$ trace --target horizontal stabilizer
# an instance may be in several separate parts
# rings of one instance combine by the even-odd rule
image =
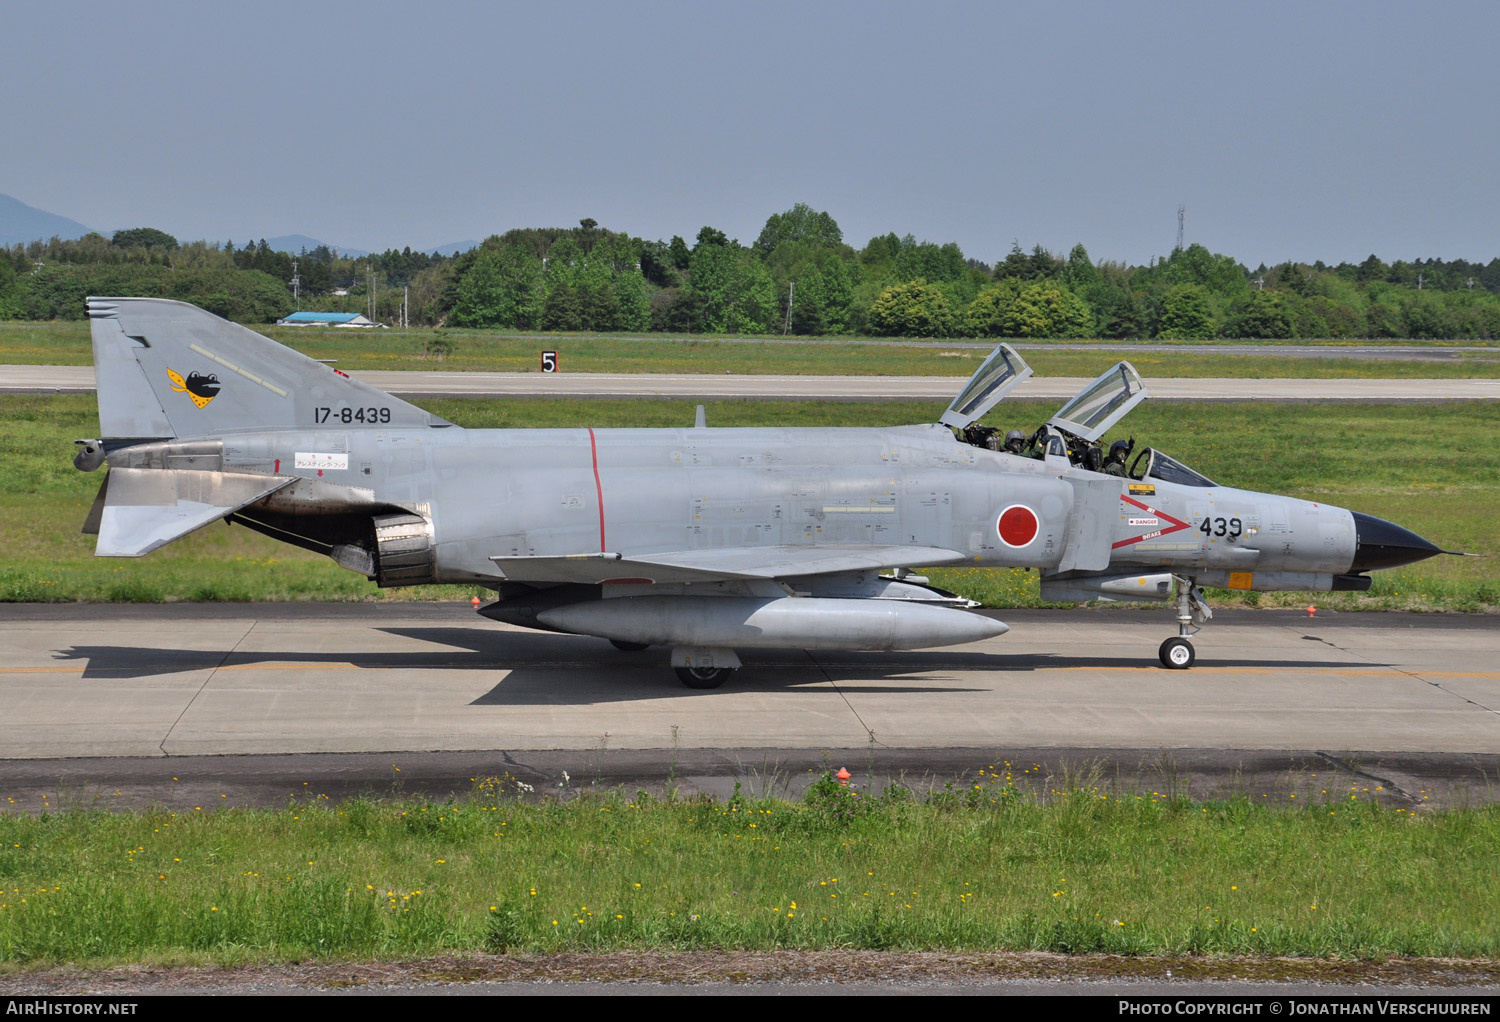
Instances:
[[[629,556],[617,553],[594,553],[555,557],[491,557],[507,580],[527,582],[566,582],[588,584],[631,581],[646,584],[672,584],[756,579],[784,579],[841,573],[948,564],[966,561],[966,555],[950,549],[901,546],[779,546],[680,551]]]
[[[294,479],[256,474],[190,470],[131,468],[112,468],[102,489],[103,505],[97,524],[96,556],[139,557],[287,486]]]

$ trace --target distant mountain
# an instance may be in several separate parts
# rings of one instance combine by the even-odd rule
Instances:
[[[0,247],[59,237],[65,240],[75,239],[89,233],[92,229],[73,220],[37,209],[4,194],[0,194]],[[360,258],[370,254],[367,250],[334,245],[306,235],[294,234],[265,239],[270,249],[296,255],[304,250],[311,251],[325,244],[344,258]],[[478,247],[480,242],[470,240],[451,243],[433,248],[415,249],[425,253],[437,252],[445,256],[451,256]]]
[[[286,252],[293,255],[298,254],[304,249],[311,251],[321,245],[328,244],[329,249],[336,250],[341,257],[358,258],[371,254],[365,250],[332,245],[304,235],[289,235],[267,239],[268,246],[273,250]],[[426,254],[437,253],[447,257],[479,247],[480,242],[471,240],[451,243],[433,248],[418,248],[414,246],[413,250]],[[391,246],[399,250],[401,246]]]
[[[284,252],[294,255],[300,254],[302,250],[312,251],[320,246],[325,245],[332,250],[336,250],[341,257],[358,258],[370,254],[363,250],[334,245],[303,235],[289,235],[266,239],[270,250]]]
[[[46,241],[56,236],[66,240],[75,239],[89,233],[91,229],[73,220],[32,207],[7,195],[0,194],[0,245],[23,244],[39,240]]]
[[[456,242],[429,249],[421,249],[425,253],[430,254],[434,253],[445,256],[453,256],[477,248],[482,243],[472,240]]]

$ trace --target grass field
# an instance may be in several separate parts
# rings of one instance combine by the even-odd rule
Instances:
[[[1299,403],[1268,410],[1264,405],[1169,403],[1143,406],[1129,420],[1139,443],[1160,447],[1221,482],[1351,507],[1405,525],[1444,547],[1487,555],[1481,558],[1437,558],[1400,571],[1377,573],[1370,593],[1319,593],[1318,604],[1329,608],[1494,611],[1500,603],[1495,557],[1500,547],[1490,516],[1500,499],[1500,404],[1476,402],[1436,405],[1341,405],[1334,410]],[[102,477],[72,468],[72,439],[98,434],[92,397],[12,396],[0,401],[0,533],[17,538],[0,557],[0,601],[73,601],[466,599],[483,591],[434,586],[385,591],[315,555],[273,542],[247,529],[214,524],[139,560],[95,559],[92,538],[78,532]],[[427,402],[432,410],[468,427],[686,425],[692,421],[692,401],[587,401],[446,399]],[[727,401],[708,405],[708,421],[716,425],[882,425],[935,420],[940,405]],[[1036,575],[1024,571],[933,570],[933,582],[998,607],[1038,605]],[[1306,594],[1216,594],[1216,600],[1266,605],[1301,605]],[[1006,419],[1030,428],[1054,410],[1046,404],[1006,403]]]
[[[917,799],[897,785],[879,793],[842,788],[825,777],[798,803],[771,799],[681,800],[612,794],[522,802],[510,778],[477,778],[470,798],[443,803],[360,799],[334,804],[311,793],[276,811],[206,806],[188,813],[85,810],[0,815],[0,961],[34,967],[60,962],[221,962],[422,955],[465,950],[553,952],[658,949],[882,948],[1225,955],[1483,957],[1499,955],[1500,806],[1424,813],[1380,806],[1367,788],[1317,791],[1272,805],[1253,794],[1205,804],[1152,792],[1112,794],[1085,782],[1037,798],[1019,793],[1011,778],[1022,769],[1003,762],[977,767],[972,783]]]
[[[747,374],[969,376],[988,352],[971,348],[946,348],[892,341],[841,339],[789,344],[750,339],[697,339],[656,336],[633,338],[611,335],[555,334],[522,335],[478,330],[408,331],[349,331],[266,327],[259,331],[314,358],[333,359],[344,369],[501,371],[538,372],[541,349],[558,350],[563,371],[607,373],[660,373],[731,372]],[[1176,352],[1153,346],[1128,357],[1147,377],[1445,378],[1500,377],[1500,348],[1442,361],[1427,361],[1215,355]],[[0,323],[0,364],[93,364],[86,323]],[[1109,352],[1030,350],[1024,356],[1044,376],[1093,377],[1121,357]],[[450,351],[440,359],[428,353],[428,346],[439,337]]]

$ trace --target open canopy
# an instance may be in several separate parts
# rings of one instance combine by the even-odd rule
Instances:
[[[1033,375],[1033,371],[1009,345],[1001,343],[991,354],[974,374],[940,418],[942,424],[961,429],[980,419],[1010,391],[1023,380]]]
[[[1131,410],[1147,397],[1148,393],[1140,376],[1130,363],[1122,361],[1090,383],[1048,420],[1048,426],[1091,443],[1095,442]]]

